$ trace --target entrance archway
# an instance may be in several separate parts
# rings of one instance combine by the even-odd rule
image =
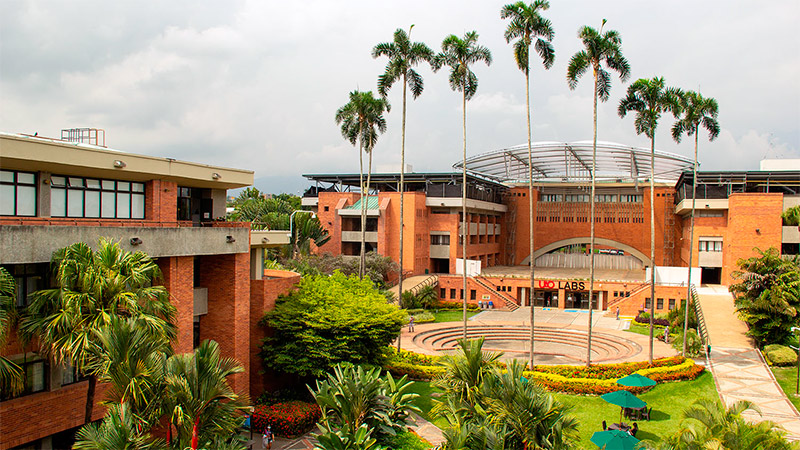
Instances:
[[[641,261],[646,266],[652,266],[650,258],[640,251],[626,244],[616,241],[604,238],[595,238],[595,244],[613,247],[625,251]],[[587,237],[579,237],[575,238],[566,239],[551,243],[545,246],[540,248],[534,252],[534,259],[559,248],[571,245],[589,244],[591,238]],[[521,266],[530,264],[530,255],[521,262]]]

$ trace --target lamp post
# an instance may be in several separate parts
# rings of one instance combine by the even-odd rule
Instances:
[[[800,396],[800,327],[792,327],[790,331],[798,333],[798,346],[797,353],[798,351],[797,366],[797,370],[796,391],[795,396]]]
[[[288,235],[290,239],[290,245],[292,246],[292,259],[295,259],[296,253],[295,251],[296,247],[296,238],[294,242],[291,242],[293,235],[293,218],[296,213],[310,213],[312,218],[316,218],[316,214],[312,211],[302,210],[294,210],[290,215],[290,229]]]

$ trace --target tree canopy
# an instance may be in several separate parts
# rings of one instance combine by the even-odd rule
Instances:
[[[375,363],[379,360],[382,348],[390,344],[399,334],[407,316],[397,307],[387,303],[385,296],[373,286],[369,280],[343,274],[337,271],[331,276],[320,275],[304,277],[292,293],[278,299],[275,309],[267,313],[262,320],[262,325],[267,325],[273,329],[273,334],[265,339],[261,354],[267,367],[286,373],[294,373],[303,376],[321,376],[329,372],[337,362],[350,362],[356,364]]]

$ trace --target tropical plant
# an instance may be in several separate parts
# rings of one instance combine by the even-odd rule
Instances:
[[[328,253],[322,254],[303,255],[293,260],[286,260],[282,263],[286,269],[295,271],[304,275],[331,275],[337,270],[346,275],[358,275],[360,262],[345,258],[341,255],[332,255]],[[389,274],[397,271],[399,266],[390,257],[381,255],[372,251],[367,253],[366,258],[365,276],[379,289],[386,289]]]
[[[483,384],[483,395],[486,400],[488,415],[494,423],[505,425],[508,431],[507,441],[521,443],[524,450],[539,448],[556,449],[569,448],[570,441],[577,438],[577,420],[566,413],[570,410],[556,401],[552,395],[539,385],[532,381],[524,378],[525,364],[518,360],[513,360],[507,366],[507,370],[495,374],[486,378]]]
[[[131,410],[131,406],[127,403],[110,405],[101,423],[89,423],[78,430],[75,436],[76,441],[72,448],[76,450],[164,450],[168,448],[164,440],[152,437],[149,432],[143,430],[141,421]]]
[[[410,86],[413,99],[419,98],[424,88],[423,80],[414,67],[423,62],[432,64],[434,57],[434,52],[424,43],[411,41],[410,37],[414,24],[409,27],[408,33],[399,28],[395,31],[393,42],[378,43],[371,52],[374,59],[385,55],[389,60],[383,74],[378,77],[378,91],[382,97],[386,97],[391,86],[402,79],[403,91],[400,160],[401,167],[400,172],[399,257],[399,267],[398,292],[403,292],[404,224],[404,198],[405,150],[407,91]],[[400,348],[400,335],[396,344]],[[403,306],[401,297],[401,308]]]
[[[371,437],[369,428],[365,425],[361,425],[354,434],[350,434],[344,430],[332,430],[320,429],[321,433],[316,436],[318,442],[314,450],[383,450],[382,446],[378,445],[376,439]]]
[[[12,275],[4,268],[0,266],[0,348],[2,348],[8,341],[12,332],[16,327],[19,320],[19,313],[16,306],[16,284]],[[19,394],[24,388],[24,375],[20,366],[4,356],[0,356],[0,397],[13,396]]]
[[[388,304],[385,296],[373,286],[369,280],[353,276],[348,277],[338,271],[329,276],[324,275],[303,277],[295,290],[277,300],[275,309],[267,313],[260,324],[271,326],[273,334],[265,339],[261,354],[266,366],[287,373],[321,376],[327,373],[339,362],[364,363],[376,364],[382,357],[382,349],[396,338],[406,320],[406,314],[394,305]]]
[[[331,237],[318,218],[315,214],[297,214],[294,218],[293,232],[291,238],[295,256],[297,253],[310,254],[311,250],[311,240],[318,247],[322,246],[330,241]]]
[[[530,63],[529,58],[531,44],[542,59],[543,66],[548,69],[552,66],[555,59],[555,52],[551,42],[554,36],[553,28],[549,20],[542,17],[539,12],[549,9],[549,2],[545,0],[537,0],[529,5],[522,1],[504,6],[501,11],[501,19],[512,19],[505,30],[505,38],[507,42],[517,39],[514,45],[514,55],[518,66],[525,76],[526,108],[526,118],[528,145],[529,217],[530,290],[529,295],[530,307],[530,366],[534,366],[534,326],[535,310],[534,306],[535,290],[534,276],[535,270],[535,262],[533,257],[535,248],[534,243],[533,169],[531,123],[530,88]]]
[[[695,330],[690,328],[686,331],[684,336],[684,331],[681,327],[675,335],[672,342],[672,346],[676,351],[680,351],[684,356],[700,356],[703,350],[703,346],[701,338]]]
[[[466,341],[462,340],[458,341],[460,351],[453,355],[445,355],[437,363],[445,369],[441,378],[436,380],[435,384],[459,402],[471,404],[476,404],[481,394],[480,388],[485,378],[491,373],[500,357],[500,353],[482,351],[482,346],[485,338],[481,338]]]
[[[244,372],[244,368],[234,359],[221,357],[219,346],[215,341],[205,340],[196,348],[194,353],[174,355],[167,360],[166,365],[165,392],[168,398],[164,409],[169,417],[170,427],[174,426],[177,430],[176,443],[179,449],[190,446],[193,450],[205,446],[214,449],[217,441],[228,441],[243,423],[244,417],[241,413],[246,408],[247,400],[236,394],[228,383],[227,377]]]
[[[690,224],[690,232],[687,289],[687,298],[692,298],[691,291],[692,286],[691,279],[691,271],[693,255],[694,233],[694,224],[696,199],[699,129],[701,125],[709,132],[709,141],[713,141],[719,134],[720,128],[717,121],[718,107],[716,100],[712,98],[705,98],[693,91],[688,91],[680,94],[678,109],[680,116],[673,126],[672,131],[672,138],[679,143],[684,134],[695,137],[694,159],[692,169],[692,204]],[[688,328],[688,309],[685,313],[684,328],[684,337]],[[684,341],[682,347],[682,352],[686,353],[686,342]]]
[[[749,326],[748,335],[752,337],[759,346],[770,344],[788,344],[792,336],[791,327],[797,326],[800,315],[800,257],[796,256],[784,259],[775,247],[764,251],[755,249],[759,255],[737,261],[739,269],[731,274],[732,278],[737,281],[728,288],[734,296],[734,304]]]
[[[451,89],[462,93],[462,113],[463,147],[462,178],[462,206],[461,241],[463,264],[463,291],[467,293],[467,248],[469,237],[469,230],[467,226],[466,197],[467,187],[466,164],[467,137],[466,126],[466,110],[467,100],[471,99],[477,91],[478,85],[478,79],[474,72],[470,69],[470,65],[480,62],[484,62],[489,66],[492,61],[491,51],[487,48],[477,44],[478,33],[474,31],[469,31],[461,38],[451,34],[444,39],[441,45],[442,50],[435,58],[434,68],[435,72],[444,65],[450,67],[449,81]],[[465,294],[463,301],[463,340],[467,340],[467,299]]]
[[[651,291],[650,299],[655,299],[655,274],[656,270],[655,249],[655,189],[654,185],[655,171],[655,138],[658,122],[663,112],[671,112],[677,116],[679,108],[678,101],[682,92],[674,88],[666,87],[663,77],[655,77],[651,79],[640,79],[628,86],[627,95],[620,102],[618,109],[619,116],[624,118],[629,111],[636,111],[635,128],[637,134],[644,134],[650,138],[651,146],[650,177],[650,245],[651,275],[650,285]],[[651,314],[649,337],[649,361],[653,360],[654,331]],[[654,312],[654,305],[650,307]]]
[[[592,312],[594,304],[595,208],[597,128],[597,104],[598,98],[604,102],[608,100],[611,87],[611,76],[603,65],[616,72],[622,81],[626,81],[630,73],[630,65],[621,52],[621,38],[616,30],[602,31],[607,20],[603,19],[599,32],[591,27],[585,26],[579,30],[578,36],[585,48],[573,55],[569,63],[567,73],[567,79],[570,89],[576,89],[579,78],[591,67],[593,74],[593,141],[591,181],[590,212],[589,216],[590,228],[590,261],[589,304],[586,366],[591,365],[592,339]]]
[[[709,400],[699,400],[684,411],[684,419],[681,430],[670,440],[675,448],[692,450],[697,449],[720,449],[743,450],[759,449],[768,450],[796,449],[800,447],[797,443],[791,444],[786,440],[784,431],[771,421],[764,421],[757,423],[752,423],[742,418],[741,414],[746,411],[752,411],[760,415],[760,411],[757,406],[748,401],[738,401],[726,409],[720,402]]]
[[[366,262],[366,220],[367,202],[371,177],[372,157],[372,152],[377,142],[378,136],[386,131],[386,121],[383,114],[390,111],[390,103],[384,98],[374,98],[371,91],[363,92],[356,90],[349,93],[349,102],[337,110],[335,117],[336,124],[341,124],[341,135],[354,146],[358,145],[359,151],[360,175],[361,235],[360,265],[359,275],[364,277]],[[367,180],[365,185],[363,178],[363,158],[362,151],[367,153],[369,157]]]
[[[388,437],[407,430],[411,412],[420,412],[414,401],[419,395],[408,391],[413,384],[405,376],[396,381],[388,372],[385,378],[380,377],[380,368],[365,368],[361,366],[343,365],[339,364],[334,367],[325,380],[317,380],[315,389],[309,388],[321,410],[322,415],[319,421],[319,427],[323,434],[330,433],[336,430],[341,430],[345,436],[355,436],[361,426],[366,426],[371,436],[382,442]]]
[[[101,374],[96,359],[97,332],[115,317],[135,317],[153,334],[172,340],[176,335],[173,320],[175,308],[169,301],[165,287],[152,284],[161,276],[159,268],[152,259],[142,252],[131,253],[121,249],[117,243],[101,238],[97,250],[93,251],[87,244],[80,242],[54,252],[52,261],[58,288],[37,291],[31,295],[31,301],[20,323],[19,332],[24,341],[28,342],[35,338],[41,353],[59,364],[68,363],[89,378],[84,421],[91,422],[97,376]]]

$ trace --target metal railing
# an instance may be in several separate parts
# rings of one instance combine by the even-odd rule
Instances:
[[[430,286],[434,286],[438,284],[438,275],[433,274],[426,278],[415,286],[408,290],[414,295],[416,295],[425,287]]]
[[[691,293],[691,299],[694,302],[698,325],[698,333],[703,343],[703,349],[707,359],[709,356],[709,351],[711,343],[709,335],[706,321],[704,317],[701,305],[700,306],[699,296],[696,289],[696,285],[692,284],[690,289]]]

